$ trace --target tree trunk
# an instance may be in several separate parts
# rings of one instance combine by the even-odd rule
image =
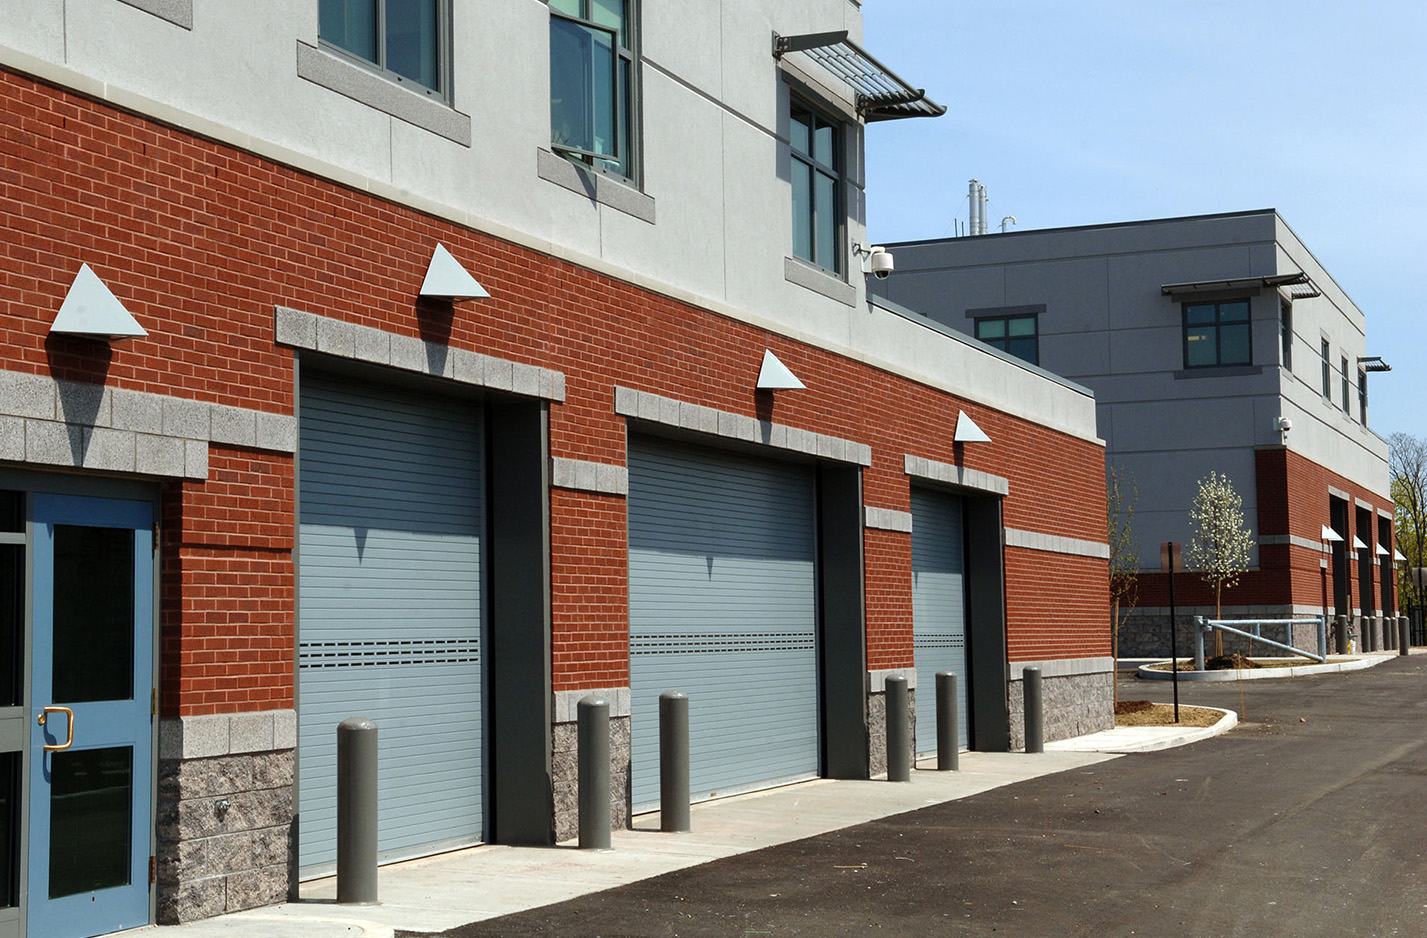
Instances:
[[[1223,633],[1219,630],[1215,628],[1214,635],[1214,653],[1217,658],[1224,654],[1223,641]],[[1215,582],[1216,607],[1215,619],[1221,619],[1221,599],[1222,581]]]
[[[1118,705],[1118,633],[1120,625],[1119,610],[1119,602],[1117,598],[1112,604],[1112,656],[1113,660],[1112,675],[1112,702]]]

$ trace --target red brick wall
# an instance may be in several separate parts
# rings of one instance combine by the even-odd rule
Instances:
[[[1350,496],[1348,542],[1355,533],[1371,546],[1377,544],[1377,508],[1392,510],[1391,498],[1358,485],[1299,454],[1279,446],[1256,450],[1257,528],[1259,535],[1291,535],[1321,544],[1321,527],[1330,524],[1329,487],[1345,492]],[[1237,586],[1224,590],[1224,605],[1305,605],[1321,608],[1326,602],[1331,614],[1334,590],[1331,563],[1325,577],[1319,561],[1327,554],[1295,545],[1259,545],[1259,569],[1245,573]],[[1176,600],[1180,605],[1214,606],[1213,592],[1195,573],[1187,573],[1176,579]],[[1168,606],[1167,578],[1156,573],[1140,575],[1139,606]],[[1372,532],[1356,532],[1356,509],[1351,500],[1360,498],[1374,506]],[[1350,606],[1358,606],[1357,558],[1349,551]],[[1374,568],[1374,608],[1380,605],[1380,577]]]
[[[273,344],[273,305],[283,305],[566,372],[567,400],[550,408],[551,454],[622,465],[626,446],[625,422],[612,412],[616,384],[868,443],[874,459],[864,478],[866,504],[907,511],[910,490],[901,459],[906,452],[1007,477],[1005,520],[1011,527],[1104,542],[1103,448],[578,267],[0,70],[0,234],[8,261],[0,273],[0,332],[6,342],[3,367],[284,413],[293,412],[291,352]],[[166,489],[163,664],[165,713],[199,713],[289,705],[292,697],[292,461],[214,448],[211,480]],[[554,687],[564,690],[626,683],[625,510],[621,499],[557,491],[551,497]],[[1105,563],[1043,552],[1031,563],[1008,550],[1010,642],[1013,656],[1056,657],[1104,654],[1108,646]],[[910,543],[906,534],[867,532],[869,668],[910,665]],[[46,343],[46,330],[80,263],[88,262],[151,334],[100,353],[89,343]],[[443,242],[492,293],[492,299],[445,308],[415,298],[434,243]],[[808,390],[782,393],[761,411],[752,388],[766,347],[808,383]],[[954,447],[951,442],[959,410],[965,410],[995,442]],[[1055,589],[1025,588],[1017,580],[1032,569]]]
[[[285,456],[212,446],[209,451],[209,480],[165,484],[162,499],[162,561],[160,596],[162,713],[167,716],[204,714],[293,707],[294,650],[293,461]]]

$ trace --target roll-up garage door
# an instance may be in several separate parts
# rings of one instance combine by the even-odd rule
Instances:
[[[816,776],[819,764],[815,557],[815,489],[812,468],[707,449],[650,441],[634,441],[629,456],[629,578],[633,777],[632,798],[635,811],[657,806],[659,795],[658,744],[658,696],[675,689],[690,696],[691,790],[694,801]]]
[[[335,736],[338,723],[350,716],[370,717],[379,727],[379,855],[386,861],[477,842],[482,838],[482,608],[481,533],[483,528],[482,431],[479,411],[468,403],[375,385],[304,374],[300,412],[299,669],[299,862],[305,874],[330,869],[335,859]]]
[[[920,754],[936,751],[935,673],[950,670],[957,675],[958,703],[958,736],[960,747],[968,746],[968,683],[962,499],[948,494],[913,489],[911,495],[912,537],[914,653],[917,678],[916,710],[916,749]]]

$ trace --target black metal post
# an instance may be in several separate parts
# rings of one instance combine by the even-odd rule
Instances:
[[[1177,613],[1174,587],[1175,579],[1174,572],[1176,559],[1173,555],[1177,545],[1170,545],[1170,559],[1168,575],[1170,612],[1171,651],[1172,657],[1172,677],[1175,724],[1179,723],[1180,718],[1179,711],[1178,664],[1176,617]]]

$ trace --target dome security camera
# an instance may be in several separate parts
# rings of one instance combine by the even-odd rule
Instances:
[[[1277,423],[1277,429],[1281,432],[1286,433],[1292,429],[1293,424],[1291,419],[1286,417],[1280,417]]]
[[[894,262],[894,255],[881,246],[871,248],[870,257],[870,272],[878,279],[884,280],[891,276],[895,269]]]

